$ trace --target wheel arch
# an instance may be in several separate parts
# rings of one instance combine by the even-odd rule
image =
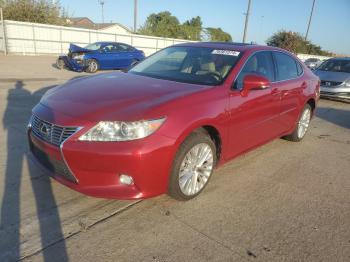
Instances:
[[[182,132],[176,143],[178,148],[183,142],[184,142],[189,135],[195,132],[204,132],[211,138],[214,143],[216,147],[217,164],[222,158],[222,149],[223,139],[222,132],[218,126],[209,121],[202,121],[192,125],[188,128]]]

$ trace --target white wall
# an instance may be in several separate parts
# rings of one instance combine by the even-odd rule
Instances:
[[[296,55],[299,56],[297,57],[303,61],[307,60],[309,58],[317,58],[321,60],[322,61],[330,58],[332,57],[324,56],[315,55],[305,54],[300,54]]]
[[[175,39],[169,38],[154,37],[142,35],[130,34],[121,34],[70,27],[58,26],[43,24],[31,23],[5,20],[5,27],[7,47],[7,53],[28,55],[43,54],[58,54],[67,53],[68,51],[69,44],[72,43],[82,46],[98,41],[109,41],[124,42],[144,51],[147,56],[165,47],[178,43],[189,42],[188,40]],[[2,34],[0,30],[0,50],[3,50],[2,39]]]
[[[131,32],[121,26],[117,24],[113,24],[115,25],[112,25],[102,29],[99,29],[100,32],[116,34],[127,34],[129,35],[130,33]]]

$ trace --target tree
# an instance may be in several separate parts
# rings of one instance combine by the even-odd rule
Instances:
[[[166,11],[157,14],[153,14],[149,15],[144,25],[140,28],[139,33],[147,35],[149,35],[161,37],[166,37],[177,38],[180,34],[180,24],[178,19],[174,16],[172,16],[170,12]]]
[[[191,19],[184,22],[181,27],[181,33],[180,37],[184,39],[199,41],[201,39],[202,23],[201,19],[198,15],[197,17]]]
[[[169,12],[165,11],[157,14],[152,14],[148,16],[144,25],[140,28],[139,33],[149,35],[163,37],[179,38],[188,40],[199,41],[203,39],[202,34],[203,32],[209,39],[209,41],[230,41],[232,40],[231,36],[220,28],[203,28],[202,23],[201,17],[198,16],[190,19],[181,24],[178,19]]]
[[[232,39],[231,35],[226,32],[225,32],[220,28],[212,28],[208,27],[210,28],[205,28],[205,33],[209,39],[209,41],[213,41],[216,42],[220,41],[225,42],[231,42],[232,40]]]
[[[334,54],[330,52],[324,50],[319,46],[314,44],[309,41],[305,41],[305,39],[298,33],[290,31],[284,31],[282,30],[272,35],[267,41],[267,45],[272,46],[279,47],[287,50],[294,53],[301,53],[318,55],[333,56]]]
[[[58,1],[42,0],[0,0],[0,5],[3,9],[4,19],[11,20],[29,22],[50,24],[61,25],[65,24],[66,19],[66,15],[63,9]]]

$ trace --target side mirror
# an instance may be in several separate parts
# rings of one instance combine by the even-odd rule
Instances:
[[[241,92],[242,96],[247,96],[250,91],[253,90],[263,90],[270,87],[270,81],[266,78],[262,76],[253,74],[249,74],[245,76],[243,80],[243,88]]]

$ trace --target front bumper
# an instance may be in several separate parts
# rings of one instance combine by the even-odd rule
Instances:
[[[29,126],[28,131],[28,135],[31,157],[45,172],[59,182],[72,189],[87,195],[96,197],[122,199],[135,199],[152,197],[167,192],[168,179],[173,159],[176,151],[175,146],[175,140],[156,133],[148,137],[143,139],[125,142],[84,142],[77,139],[87,129],[82,129],[63,142],[60,147],[53,145],[42,140],[34,134]],[[120,174],[126,174],[133,177],[134,184],[129,186],[120,183],[119,178]]]
[[[66,67],[74,71],[80,72],[84,71],[87,67],[85,60],[79,60],[73,59],[67,56],[59,56],[58,60],[59,59],[62,59],[64,62]]]
[[[320,91],[321,97],[333,98],[335,99],[350,100],[350,88],[341,86],[329,87],[321,86]]]

